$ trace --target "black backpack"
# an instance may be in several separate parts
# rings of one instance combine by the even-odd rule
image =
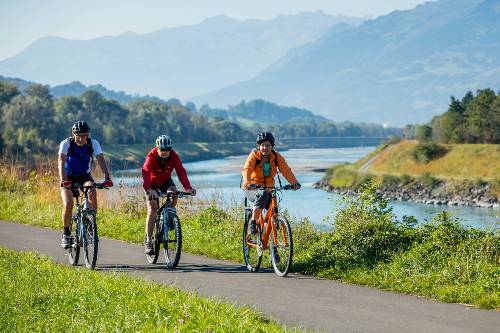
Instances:
[[[89,154],[91,158],[91,163],[93,163],[94,159],[93,161],[94,150],[93,150],[91,138],[88,137],[87,140],[86,145],[87,143],[87,149]],[[68,155],[74,153],[74,148],[76,144],[74,138],[70,137],[70,142],[68,151]]]

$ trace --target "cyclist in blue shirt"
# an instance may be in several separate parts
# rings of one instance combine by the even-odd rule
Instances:
[[[61,242],[62,248],[69,248],[71,245],[71,234],[70,227],[73,205],[73,193],[70,188],[72,183],[82,184],[86,186],[92,186],[94,181],[91,175],[91,169],[94,156],[96,157],[99,166],[105,177],[104,186],[109,187],[113,186],[104,158],[102,150],[98,141],[89,137],[90,128],[85,121],[76,121],[72,127],[72,136],[60,142],[58,162],[58,170],[60,178],[61,196],[63,202],[62,219],[64,227],[64,231]],[[89,208],[97,211],[97,204],[96,191],[95,188],[89,191]]]

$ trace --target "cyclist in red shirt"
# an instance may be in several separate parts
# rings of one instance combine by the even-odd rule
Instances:
[[[178,178],[186,192],[190,192],[191,195],[195,195],[196,191],[191,185],[188,178],[179,156],[172,148],[172,140],[166,135],[160,135],[156,141],[156,146],[148,154],[142,168],[143,180],[143,186],[146,194],[147,208],[147,215],[145,227],[145,254],[154,254],[151,240],[155,219],[156,213],[159,207],[159,196],[158,189],[162,192],[171,191],[178,191],[172,179],[171,174],[174,169]],[[173,201],[173,206],[175,207],[177,200],[174,196]]]

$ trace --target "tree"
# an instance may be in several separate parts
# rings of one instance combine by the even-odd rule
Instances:
[[[422,142],[427,142],[431,141],[432,137],[432,127],[428,125],[421,125],[417,127],[416,132],[416,139]]]

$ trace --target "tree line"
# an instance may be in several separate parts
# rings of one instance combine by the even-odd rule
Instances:
[[[135,101],[122,105],[114,100],[108,100],[96,91],[88,90],[78,97],[68,96],[54,99],[46,86],[35,84],[28,87],[21,94],[15,85],[0,82],[0,127],[1,131],[0,148],[5,151],[23,154],[52,152],[62,139],[69,136],[71,127],[75,121],[84,120],[90,124],[92,136],[105,144],[116,144],[153,143],[158,134],[169,134],[176,142],[213,142],[253,140],[255,135],[237,124],[223,119],[210,119],[200,114],[194,113],[179,103],[169,103],[149,100]]]
[[[485,143],[496,144],[500,143],[500,91],[497,95],[492,89],[477,90],[475,95],[471,92],[467,92],[460,100],[452,96],[448,109],[444,114],[436,116],[428,123],[423,125],[410,125],[405,128],[405,136],[411,138],[415,138],[421,141],[426,142],[432,141],[438,143]]]
[[[15,84],[0,81],[0,150],[25,155],[33,153],[53,153],[60,141],[64,138],[70,136],[70,128],[75,121],[84,120],[90,124],[92,136],[104,144],[152,144],[159,134],[168,134],[175,142],[219,142],[254,141],[257,133],[264,130],[271,131],[278,138],[313,137],[333,137],[388,136],[401,134],[401,129],[390,129],[374,124],[336,123],[302,109],[282,107],[272,103],[260,100],[247,103],[243,102],[226,110],[217,110],[204,106],[198,110],[194,104],[189,102],[184,105],[178,100],[173,98],[167,101],[150,99],[134,99],[127,103],[120,103],[113,99],[108,99],[96,90],[88,90],[77,96],[53,97],[48,86],[37,84],[28,85],[20,91]]]

